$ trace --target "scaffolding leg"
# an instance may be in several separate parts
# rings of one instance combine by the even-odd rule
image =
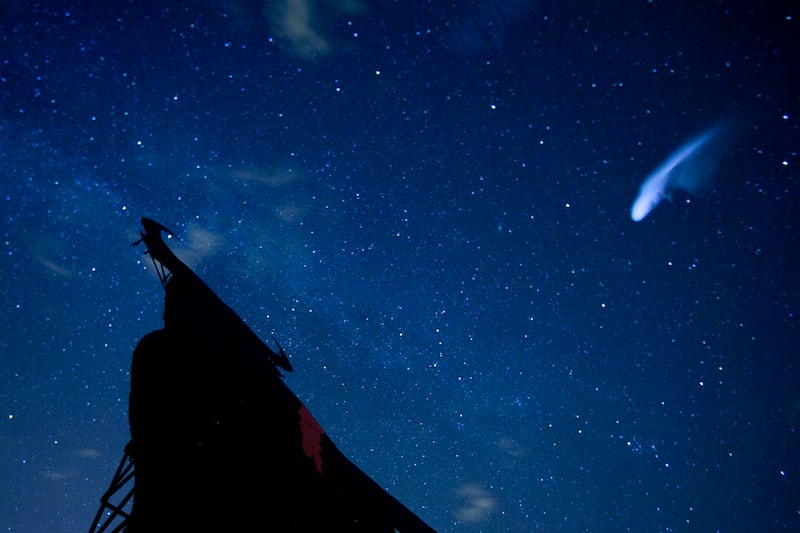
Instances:
[[[134,465],[129,450],[130,442],[125,447],[124,454],[108,489],[100,499],[101,504],[89,530],[89,533],[119,533],[126,530],[127,522],[130,518],[130,508],[134,490]],[[111,502],[113,498],[116,503]]]

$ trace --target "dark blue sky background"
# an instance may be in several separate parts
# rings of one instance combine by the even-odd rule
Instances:
[[[397,2],[362,0],[151,2],[9,2],[0,4],[0,188],[2,245],[0,339],[0,530],[25,532],[86,531],[128,440],[127,403],[131,354],[140,337],[161,326],[162,290],[135,241],[141,216],[153,217],[178,233],[174,248],[263,339],[274,333],[290,354],[295,371],[286,378],[344,454],[439,531],[770,531],[800,529],[800,413],[798,200],[798,17],[797,8],[778,2],[747,6],[732,2]],[[640,223],[631,222],[628,210],[642,180],[687,139],[725,121],[712,190],[697,197],[678,192]]]

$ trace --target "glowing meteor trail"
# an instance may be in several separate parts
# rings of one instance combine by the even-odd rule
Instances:
[[[692,192],[704,185],[709,176],[701,170],[695,162],[696,154],[716,133],[718,128],[715,127],[687,143],[673,153],[653,172],[646,178],[642,184],[638,195],[632,204],[630,214],[633,221],[641,221],[668,195],[670,190],[678,188],[687,192]]]

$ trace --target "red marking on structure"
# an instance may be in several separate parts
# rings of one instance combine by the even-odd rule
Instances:
[[[325,432],[303,404],[299,410],[300,420],[300,427],[302,435],[302,444],[303,450],[308,457],[314,459],[315,469],[319,475],[323,475],[322,467],[321,446],[321,436]]]

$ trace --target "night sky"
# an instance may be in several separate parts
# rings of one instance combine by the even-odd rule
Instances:
[[[129,438],[127,415],[131,354],[139,338],[162,325],[163,290],[142,247],[133,248],[144,215],[174,230],[173,248],[264,340],[277,336],[296,370],[285,379],[344,454],[438,531],[800,531],[800,163],[799,10],[788,2],[619,2],[292,0],[5,2],[0,3],[0,292],[0,530],[22,532],[87,531]],[[707,149],[681,167],[683,177],[706,185],[695,195],[677,189],[640,222],[632,222],[629,210],[643,180],[686,142],[715,127]]]

